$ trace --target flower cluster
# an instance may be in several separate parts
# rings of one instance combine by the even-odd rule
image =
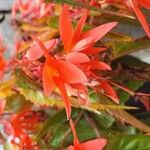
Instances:
[[[31,78],[39,84],[36,88],[32,87],[33,91],[38,89],[46,97],[51,97],[53,94],[63,100],[63,104],[65,108],[67,119],[69,122],[74,137],[73,146],[69,146],[67,150],[102,150],[107,143],[107,139],[100,138],[82,143],[79,142],[72,116],[72,110],[71,106],[72,104],[71,97],[76,97],[77,104],[86,107],[90,106],[91,102],[88,92],[93,91],[96,93],[100,93],[111,99],[114,103],[119,104],[119,100],[118,95],[112,86],[112,82],[107,77],[107,73],[111,72],[111,66],[104,61],[100,55],[107,52],[108,46],[107,48],[103,45],[97,46],[105,35],[110,31],[117,26],[118,22],[109,22],[95,26],[89,25],[90,11],[89,9],[83,8],[77,8],[74,10],[67,4],[59,5],[59,13],[55,16],[56,3],[47,3],[43,0],[29,0],[25,1],[21,0],[17,0],[12,9],[12,20],[19,20],[23,25],[26,23],[32,25],[28,27],[29,34],[26,36],[21,29],[22,37],[21,42],[17,40],[15,47],[15,54],[7,64],[3,56],[4,54],[5,48],[2,43],[2,39],[0,35],[0,79],[2,79],[8,65],[10,63],[12,69],[21,68],[28,76],[28,82]],[[1,131],[3,138],[0,143],[10,142],[22,149],[40,149],[32,139],[31,135],[38,130],[38,126],[40,121],[40,116],[31,109],[26,109],[17,114],[11,114],[8,119],[3,116],[3,113],[6,102],[2,97],[0,103],[0,126],[2,126],[3,131]],[[141,6],[150,9],[150,2],[147,0],[107,0],[99,1],[93,0],[89,1],[85,0],[78,1],[75,2],[85,3],[89,3],[89,7],[103,8],[104,5],[120,4],[134,11],[142,26],[149,38],[150,36],[150,29],[145,17],[139,8]],[[35,33],[43,26],[48,24],[49,19],[58,22],[58,26],[53,36],[47,35],[51,33],[51,27],[46,27],[37,34]],[[25,92],[16,86],[11,87],[11,94],[18,93],[23,95]],[[130,91],[120,86],[124,90],[133,95]],[[34,30],[36,25],[36,30],[31,31],[30,28],[33,25]],[[43,24],[37,27],[37,22]],[[25,85],[27,90],[31,86]],[[30,95],[28,95],[27,100],[30,99]],[[35,111],[37,108],[35,105]]]

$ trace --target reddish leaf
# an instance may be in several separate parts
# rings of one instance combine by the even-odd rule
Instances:
[[[69,63],[70,62],[74,64],[78,64],[88,62],[90,61],[89,57],[83,53],[78,53],[80,52],[76,53],[78,52],[71,52],[73,53],[69,53],[66,55],[66,59]]]
[[[40,46],[36,44],[35,44],[30,48],[29,49],[26,55],[30,60],[35,60],[43,56],[44,54]],[[57,41],[57,39],[53,39],[48,41],[47,41],[43,43],[45,47],[49,50],[50,50],[56,45]]]
[[[138,7],[138,5],[131,0],[129,0],[130,3],[138,18],[140,22],[148,37],[150,38],[150,29],[145,17],[141,11]]]
[[[64,47],[66,51],[69,51],[71,47],[71,43],[73,35],[73,30],[71,22],[69,15],[68,5],[67,7],[66,3],[63,7],[62,11],[60,15],[59,24],[59,30],[63,43]]]

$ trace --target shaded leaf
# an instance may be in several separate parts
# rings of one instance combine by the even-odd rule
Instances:
[[[107,112],[114,117],[122,122],[128,123],[129,124],[135,127],[144,132],[148,132],[149,134],[150,130],[150,127],[134,117],[128,113],[124,110],[117,110],[109,109],[105,111]],[[113,104],[115,103],[111,101],[111,100],[100,94],[99,95],[99,100],[104,104],[111,105],[109,104]]]
[[[111,149],[118,150],[134,150],[138,149],[139,150],[149,150],[150,148],[150,136],[142,135],[120,135],[116,136],[110,136],[108,140],[108,143],[104,149],[105,150],[113,150]]]
[[[32,105],[30,101],[26,101],[25,97],[20,94],[14,94],[14,95],[7,97],[7,100],[5,109],[14,113],[19,113],[25,110],[26,109],[30,108]]]
[[[143,49],[148,48],[150,47],[150,40],[146,39],[138,39],[140,40],[130,41],[126,41],[128,42],[122,41],[115,41],[110,43],[106,43],[106,47],[112,47],[112,51],[113,59],[115,59],[124,55],[129,54],[129,53],[138,51]]]

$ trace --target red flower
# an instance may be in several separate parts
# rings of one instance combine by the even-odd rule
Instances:
[[[60,36],[61,36],[65,51],[68,53],[65,58],[68,61],[74,64],[80,64],[85,65],[84,68],[88,67],[89,68],[101,70],[110,70],[110,68],[107,64],[99,62],[98,60],[95,61],[91,61],[87,55],[95,54],[104,50],[107,50],[104,48],[97,48],[93,47],[96,42],[101,38],[117,24],[116,22],[108,23],[97,27],[86,32],[82,32],[83,27],[85,23],[88,13],[88,12],[89,11],[85,10],[83,15],[78,22],[74,31],[70,20],[68,6],[66,5],[64,5],[60,16],[59,25]],[[96,67],[97,65],[97,69]]]
[[[21,0],[17,0],[12,9],[12,19],[15,19],[16,18],[16,14],[18,10],[19,11],[21,15],[21,19],[25,19],[38,18],[36,19],[46,16],[52,12],[52,6],[51,4],[47,4],[42,1],[44,0],[31,0],[33,1],[29,0],[25,1]]]
[[[59,90],[61,94],[64,101],[64,103],[67,115],[67,118],[70,118],[71,110],[70,100],[69,100],[65,86],[65,84],[74,84],[83,83],[88,80],[87,79],[85,75],[79,68],[72,64],[66,61],[62,60],[56,60],[54,57],[50,56],[47,49],[44,45],[40,40],[37,40],[38,43],[46,57],[46,61],[44,65],[43,72],[43,83],[44,91],[45,95],[50,95],[53,90],[57,87]]]
[[[69,145],[68,150],[102,150],[107,143],[107,140],[105,139],[99,139],[91,140],[81,144],[79,143],[75,129],[73,121],[70,119],[70,123],[74,138],[74,146],[70,146]]]
[[[30,148],[35,146],[35,144],[29,135],[29,132],[32,132],[36,130],[37,128],[38,119],[38,115],[33,113],[34,112],[28,111],[24,111],[26,112],[23,112],[19,114],[14,115],[11,117],[11,121],[10,122],[14,130],[14,137],[12,142],[16,144],[21,148],[25,147],[26,148]]]
[[[118,24],[115,22],[113,22],[101,25],[97,27],[86,32],[82,32],[82,30],[84,26],[85,22],[87,18],[88,12],[89,11],[85,10],[83,15],[78,22],[74,31],[73,28],[69,15],[68,5],[67,7],[66,3],[63,7],[62,12],[60,16],[59,22],[59,26],[60,36],[61,36],[65,51],[68,52],[78,52],[84,50],[90,46],[94,44],[100,39],[115,26]]]

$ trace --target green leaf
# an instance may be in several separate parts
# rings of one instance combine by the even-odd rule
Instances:
[[[135,80],[129,80],[128,82],[124,84],[124,86],[133,91],[135,91],[140,87],[142,86],[144,82],[143,81]],[[120,102],[124,104],[128,99],[129,101],[130,95],[128,93],[122,90],[118,90],[120,101]]]
[[[19,94],[15,94],[9,97],[7,97],[7,99],[5,109],[6,110],[10,111],[14,113],[20,113],[20,112],[25,110],[26,109],[27,109],[32,106],[32,103],[30,101],[26,101],[25,97],[23,95]]]
[[[140,40],[132,41],[115,41],[104,44],[107,46],[105,47],[112,47],[112,55],[113,59],[115,59],[124,55],[128,54],[132,52],[138,51],[143,49],[148,48],[150,47],[150,40],[148,39],[138,39]]]
[[[101,112],[101,115],[96,114],[92,114],[92,117],[95,122],[100,126],[106,129],[111,128],[114,123],[115,123],[115,119],[111,116],[103,112]]]
[[[60,16],[52,16],[47,22],[48,26],[52,28],[58,29],[59,25],[58,27],[59,17]]]
[[[33,89],[38,90],[42,87],[34,81],[24,73],[25,72],[20,69],[15,69],[14,73],[15,71],[16,80],[16,84],[20,87],[26,89]]]
[[[45,122],[40,130],[37,134],[36,139],[37,141],[41,138],[50,130],[51,130],[51,128],[55,126],[57,124],[61,124],[66,121],[67,121],[66,114],[64,110],[62,110],[58,112],[52,116],[49,117]]]
[[[125,66],[129,68],[133,68],[136,69],[140,68],[149,67],[149,64],[146,63],[140,60],[139,59],[132,56],[127,55],[122,57],[121,57],[117,59],[113,60],[112,65],[113,68],[116,69],[119,63],[120,63]]]
[[[64,107],[63,101],[55,97],[48,97],[43,94],[42,91],[35,90],[31,89],[27,89],[19,88],[19,89],[21,93],[26,99],[26,100],[30,100],[32,103],[41,105],[42,106],[54,106],[56,105],[62,108]]]
[[[107,114],[108,113],[118,120],[120,120],[122,122],[127,123],[133,126],[134,127],[135,127],[140,130],[144,132],[145,132],[149,133],[150,131],[150,126],[147,125],[142,122],[131,115],[124,110],[120,110],[106,109]],[[101,94],[99,94],[99,99],[101,103],[109,105],[112,104],[116,105],[118,104],[114,104],[114,102],[105,96]]]
[[[113,150],[111,149],[116,150],[150,150],[150,136],[142,135],[120,135],[116,136],[110,136],[108,139],[108,143],[104,149],[105,150]]]
[[[6,142],[4,145],[4,150],[16,150],[19,149],[15,147],[12,143]]]
[[[106,37],[112,39],[110,40],[123,41],[133,41],[133,38],[127,35],[118,33],[116,32],[110,32],[106,34]]]

